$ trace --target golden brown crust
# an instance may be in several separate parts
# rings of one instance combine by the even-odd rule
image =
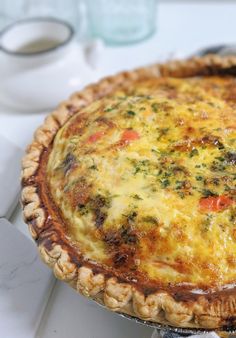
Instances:
[[[176,293],[166,290],[150,291],[146,294],[136,286],[134,282],[130,283],[118,280],[117,278],[85,264],[78,253],[78,257],[71,255],[67,242],[56,226],[51,227],[56,222],[47,214],[47,206],[42,205],[41,196],[34,178],[37,174],[41,157],[43,153],[49,146],[58,130],[71,116],[96,99],[105,96],[121,85],[128,86],[135,80],[162,76],[185,77],[190,76],[236,74],[236,57],[230,57],[222,58],[210,55],[202,58],[195,58],[185,61],[172,61],[168,63],[138,69],[134,71],[121,73],[113,77],[109,77],[102,80],[97,84],[86,87],[83,91],[73,94],[69,100],[63,103],[45,119],[44,124],[36,130],[33,141],[27,149],[26,154],[22,162],[22,199],[24,218],[28,224],[31,235],[37,241],[41,258],[48,265],[53,269],[56,277],[65,281],[83,294],[105,304],[111,310],[125,313],[150,321],[181,327],[190,327],[210,329],[222,328],[226,326],[234,326],[236,322],[236,292],[235,288],[207,293],[192,293],[186,289],[181,295],[176,288]]]

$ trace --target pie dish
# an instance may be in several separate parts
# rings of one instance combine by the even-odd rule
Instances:
[[[38,245],[40,256],[53,270],[57,278],[67,282],[78,291],[104,305],[111,310],[154,322],[187,328],[222,329],[236,325],[236,110],[236,57],[221,58],[209,55],[205,57],[159,64],[106,78],[74,95],[48,116],[42,126],[35,132],[34,139],[27,149],[22,166],[22,200],[24,216],[32,236]]]

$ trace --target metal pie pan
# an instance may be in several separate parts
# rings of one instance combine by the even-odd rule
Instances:
[[[162,324],[146,320],[141,319],[124,313],[118,312],[113,312],[120,316],[129,320],[149,327],[155,329],[160,330],[167,333],[172,333],[184,336],[197,335],[201,335],[206,334],[212,332],[230,334],[235,334],[236,332],[236,327],[224,327],[221,329],[216,330],[212,329],[196,328],[187,328],[177,327],[171,326],[167,324]],[[109,311],[109,309],[97,299],[93,299],[96,303],[105,309]]]
[[[217,330],[211,329],[191,328],[186,328],[176,327],[165,324],[161,324],[150,321],[140,319],[136,317],[131,316],[127,314],[119,313],[118,311],[118,314],[122,317],[135,322],[158,330],[175,333],[181,335],[185,336],[192,335],[201,335],[206,334],[212,332],[219,332],[229,334],[235,334],[236,332],[236,327],[225,327],[221,329]]]

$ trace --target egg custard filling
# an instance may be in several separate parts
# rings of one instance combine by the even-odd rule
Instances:
[[[218,287],[235,282],[236,278],[236,86],[234,77],[206,77],[180,78],[167,77],[147,79],[124,89],[118,89],[106,97],[96,100],[72,116],[57,133],[49,154],[45,177],[52,200],[64,221],[66,235],[87,261],[95,262],[135,281],[142,280],[165,286],[183,284],[188,284],[194,287]]]

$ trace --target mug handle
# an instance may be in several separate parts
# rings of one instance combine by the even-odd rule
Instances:
[[[103,41],[100,39],[92,39],[94,40],[87,41],[85,42],[83,47],[85,60],[90,67],[95,70],[99,68],[99,65],[102,54],[105,48]]]

